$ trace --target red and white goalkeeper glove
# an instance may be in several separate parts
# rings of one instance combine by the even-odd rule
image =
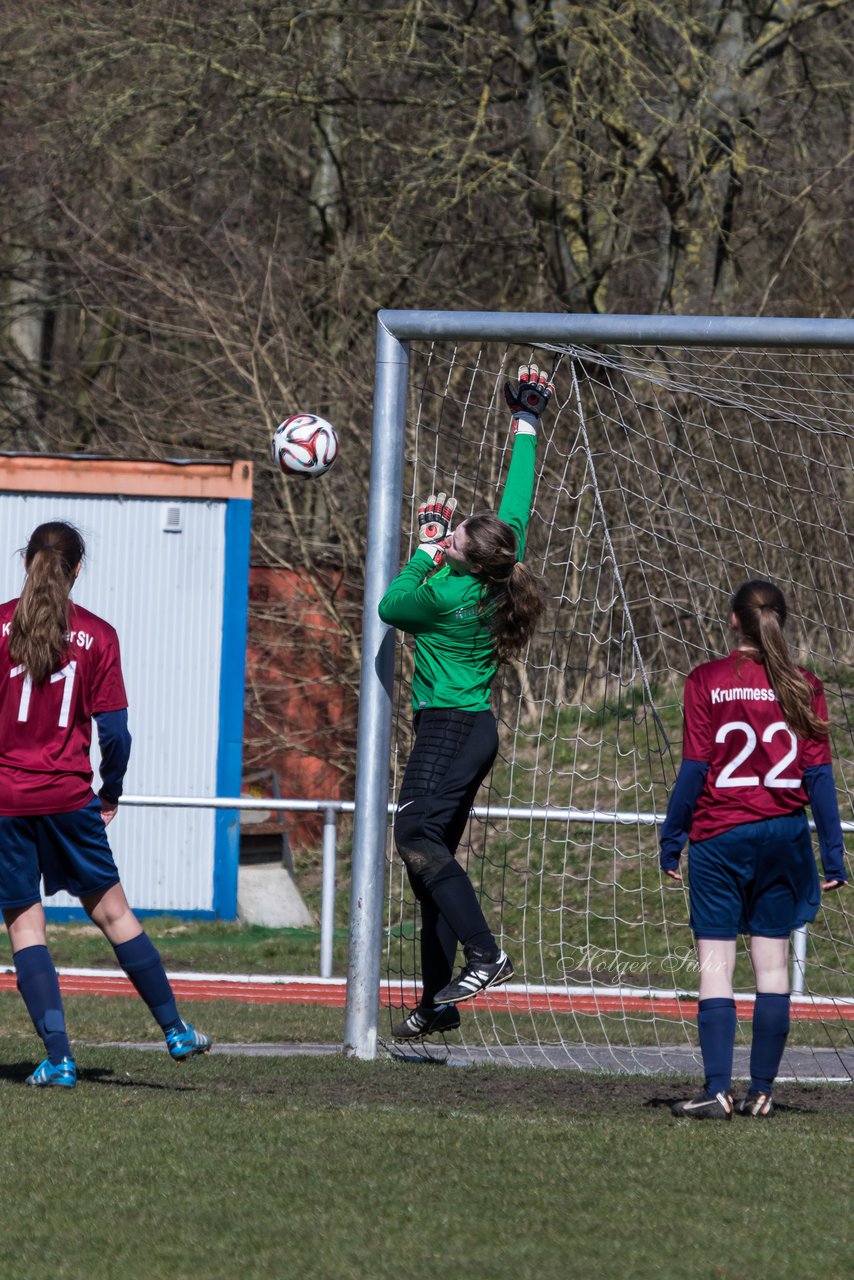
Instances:
[[[554,390],[545,371],[540,371],[536,364],[519,366],[517,387],[510,381],[505,382],[504,389],[505,398],[513,414],[512,423],[515,434],[536,434],[536,429],[539,418],[547,406]]]
[[[437,495],[433,494],[418,508],[419,549],[427,553],[437,565],[442,561],[442,544],[448,535],[456,505],[456,499],[447,497],[444,492]]]

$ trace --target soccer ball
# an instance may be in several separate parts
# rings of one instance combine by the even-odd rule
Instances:
[[[311,414],[296,414],[285,419],[276,429],[271,442],[271,452],[273,461],[285,474],[309,477],[317,477],[326,473],[334,463],[338,453],[339,444],[337,433],[330,423],[321,417]]]

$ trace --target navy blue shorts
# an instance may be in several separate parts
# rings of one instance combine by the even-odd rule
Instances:
[[[45,893],[49,896],[63,889],[78,898],[99,892],[119,882],[120,877],[109,846],[98,797],[94,796],[87,806],[69,813],[23,816],[0,816],[0,910],[23,908],[41,900],[40,879],[44,879]]]
[[[697,939],[734,939],[740,934],[764,937],[788,937],[794,929],[815,919],[820,903],[820,886],[806,814],[802,812],[741,825],[703,841],[690,843],[688,856],[690,924]]]

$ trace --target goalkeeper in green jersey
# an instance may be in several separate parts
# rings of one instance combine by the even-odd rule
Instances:
[[[519,369],[518,383],[504,386],[514,432],[512,457],[498,515],[487,511],[469,516],[451,533],[455,500],[433,495],[419,510],[419,546],[383,596],[378,610],[383,621],[415,636],[413,695],[415,741],[401,786],[394,823],[395,843],[420,906],[422,994],[417,1006],[392,1030],[396,1039],[413,1039],[459,1026],[457,1004],[513,977],[512,960],[500,949],[482,911],[474,886],[455,855],[477,793],[498,752],[498,730],[490,705],[490,689],[499,666],[527,643],[544,604],[538,579],[522,562],[534,486],[537,423],[553,392],[546,374],[531,364]],[[459,975],[452,977],[458,943],[463,946],[465,962]]]

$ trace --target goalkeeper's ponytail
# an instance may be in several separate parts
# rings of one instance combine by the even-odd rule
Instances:
[[[491,512],[472,515],[465,522],[466,544],[466,560],[472,572],[488,589],[484,607],[490,611],[496,657],[499,662],[506,662],[518,654],[528,642],[544,606],[544,599],[540,579],[526,566],[517,559],[516,535],[509,525]]]

